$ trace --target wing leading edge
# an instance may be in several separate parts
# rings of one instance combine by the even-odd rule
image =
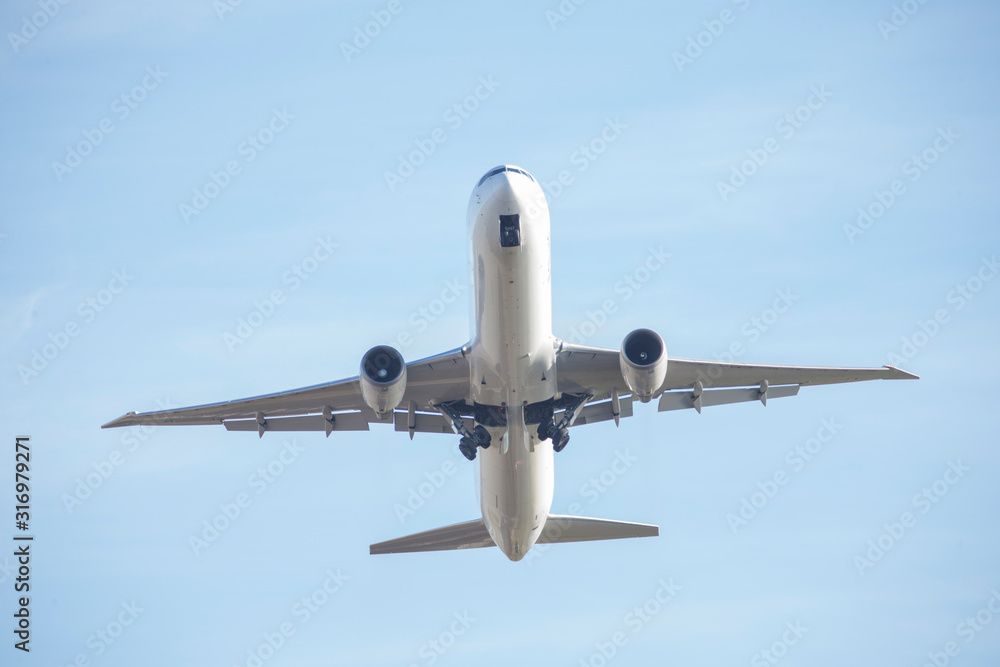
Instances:
[[[393,414],[382,420],[365,403],[361,395],[360,379],[355,377],[272,394],[183,408],[140,413],[131,412],[102,426],[108,428],[138,425],[191,425],[224,424],[228,430],[255,431],[262,435],[266,431],[320,431],[367,430],[370,423],[392,423]],[[411,410],[433,411],[431,404],[435,402],[467,400],[469,395],[469,369],[464,347],[407,364],[407,383],[401,406],[407,406],[404,416]]]
[[[140,413],[131,412],[102,426],[108,428],[138,425],[196,425],[221,424],[231,431],[295,431],[367,431],[371,423],[394,423],[396,431],[444,433],[453,433],[453,429],[434,407],[435,403],[469,401],[469,366],[464,347],[407,364],[407,384],[402,403],[394,413],[381,418],[363,402],[358,376],[273,394],[197,406]],[[915,379],[919,377],[891,366],[876,368],[812,367],[730,363],[718,361],[669,358],[665,382],[656,394],[659,412],[693,408],[700,412],[702,407],[760,400],[796,395],[801,386],[854,382],[881,379]],[[632,398],[622,376],[618,351],[557,341],[557,379],[560,393],[590,396],[572,426],[632,416]]]
[[[919,379],[915,375],[891,366],[876,368],[822,367],[746,364],[669,357],[665,381],[657,393],[659,411],[693,408],[700,412],[701,407],[759,400],[766,405],[767,399],[797,395],[800,386],[830,384],[885,379]],[[631,415],[631,397],[622,397],[630,393],[622,376],[619,350],[560,342],[557,354],[557,374],[560,391],[591,395],[592,399],[587,409],[602,410],[602,406],[618,405],[612,410],[615,417]]]

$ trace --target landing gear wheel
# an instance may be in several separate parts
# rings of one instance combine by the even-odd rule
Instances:
[[[468,437],[462,437],[459,446],[460,451],[468,460],[472,461],[476,458],[477,448]]]
[[[554,429],[554,425],[551,419],[541,422],[538,427],[537,433],[540,440],[544,441],[551,438]]]
[[[491,444],[491,436],[487,429],[482,425],[476,425],[473,431],[474,437],[480,447],[487,450]]]
[[[569,441],[569,434],[564,430],[559,430],[553,435],[552,440],[553,448],[554,452],[560,452],[565,448]]]

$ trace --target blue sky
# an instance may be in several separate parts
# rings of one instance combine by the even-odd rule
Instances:
[[[6,509],[13,514],[13,436],[32,437],[32,652],[24,657],[5,641],[2,664],[225,665],[693,664],[880,665],[996,665],[1000,656],[1000,541],[997,536],[997,305],[998,12],[994,3],[597,2],[573,3],[257,2],[42,3],[17,0],[0,9],[2,110],[0,343]],[[352,376],[365,349],[394,341],[408,360],[457,347],[469,338],[466,201],[481,173],[501,162],[519,164],[545,184],[552,218],[554,333],[587,330],[586,343],[617,348],[626,332],[643,325],[662,333],[671,355],[768,363],[877,366],[894,361],[923,379],[804,389],[797,398],[664,415],[638,405],[635,419],[578,430],[558,460],[555,511],[660,524],[660,538],[557,546],[515,565],[495,549],[373,558],[369,543],[478,517],[472,473],[451,436],[407,438],[382,428],[361,434],[256,437],[209,427],[102,432],[98,426],[126,412],[248,396]],[[12,559],[0,557],[0,603],[13,626]],[[641,271],[653,252],[671,255],[659,271]],[[411,515],[398,510],[422,490],[427,497]],[[227,527],[208,541],[205,523]]]

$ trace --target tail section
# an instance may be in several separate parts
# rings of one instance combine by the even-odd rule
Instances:
[[[479,519],[435,529],[371,545],[369,553],[373,555],[380,554],[420,552],[476,548],[496,546],[483,522]]]
[[[540,537],[536,543],[557,543],[658,536],[660,531],[656,525],[583,517],[559,515],[549,515]]]
[[[408,553],[490,547],[495,544],[482,520],[478,519],[370,545],[370,554]],[[657,525],[562,515],[550,515],[536,543],[558,543],[658,536],[659,530]]]

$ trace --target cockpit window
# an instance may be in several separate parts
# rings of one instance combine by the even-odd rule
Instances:
[[[481,185],[486,180],[492,176],[505,171],[505,167],[500,167],[489,171],[485,174],[477,184],[477,187]]]
[[[501,247],[515,247],[520,246],[519,214],[513,214],[511,215],[500,215],[500,241]]]
[[[502,166],[493,169],[488,172],[481,178],[476,187],[482,185],[485,180],[499,173],[506,172],[513,172],[521,174],[527,177],[533,182],[536,180],[527,172],[521,169],[513,167]]]

